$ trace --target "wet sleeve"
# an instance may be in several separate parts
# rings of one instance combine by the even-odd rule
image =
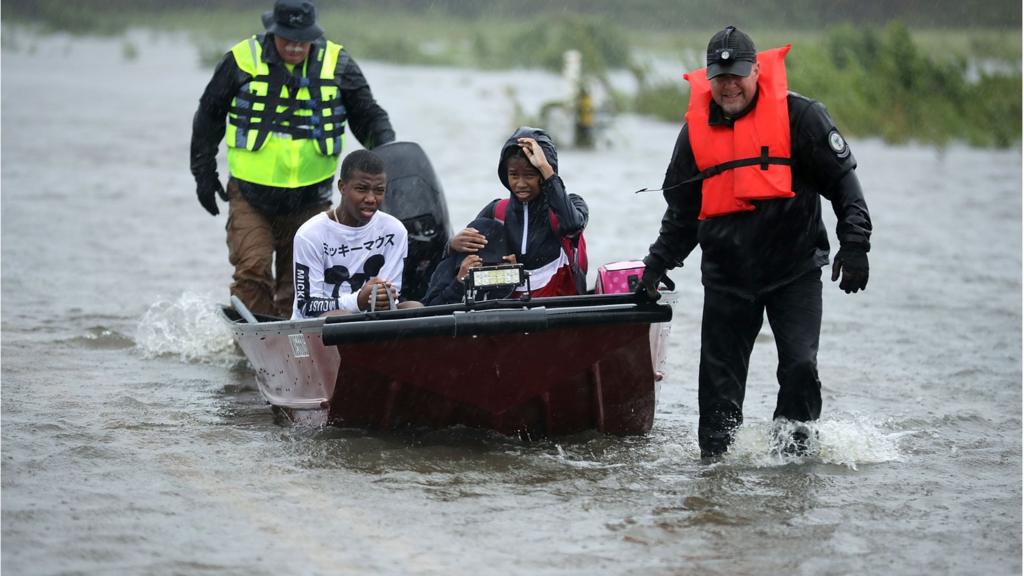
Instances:
[[[336,80],[339,82],[343,104],[347,112],[347,121],[354,135],[365,148],[370,149],[395,140],[395,134],[386,111],[375,100],[369,85],[358,64],[350,57],[346,51],[342,50],[339,59],[345,59],[344,65],[336,75]]]
[[[190,165],[191,172],[196,179],[213,177],[217,177],[216,155],[220,143],[224,136],[226,128],[226,117],[232,100],[240,85],[238,81],[239,71],[232,54],[228,52],[217,66],[212,77],[201,96],[198,108],[194,115],[191,144]]]
[[[857,246],[869,251],[872,228],[870,216],[856,172],[857,164],[848,144],[835,125],[823,104],[814,101],[802,116],[798,128],[800,143],[800,156],[797,160],[800,168],[809,170],[811,179],[823,196],[830,201],[837,219],[837,236],[842,246]]]
[[[326,312],[342,308],[357,311],[354,294],[343,295],[342,299],[332,297],[326,290],[324,279],[324,270],[323,253],[311,239],[301,234],[296,234],[293,244],[293,260],[295,299],[293,319],[310,318],[317,317]],[[342,302],[348,295],[350,302]]]
[[[426,306],[450,304],[462,301],[465,293],[465,287],[463,283],[458,281],[456,277],[461,260],[458,254],[445,257],[438,265],[431,277],[426,293],[421,301]]]
[[[646,265],[653,269],[663,271],[682,266],[685,259],[697,245],[697,232],[701,201],[701,181],[683,183],[688,179],[696,176],[699,172],[690,146],[687,126],[684,124],[678,137],[663,183],[663,194],[667,205],[657,239],[650,246],[648,255],[644,260]]]
[[[574,236],[582,232],[588,222],[589,212],[587,204],[579,195],[566,193],[563,180],[556,174],[544,181],[540,187],[548,202],[549,207],[554,211],[558,218],[559,233],[564,236]]]
[[[495,218],[495,207],[500,199],[494,199],[481,210],[475,218]],[[447,256],[452,253],[450,246],[451,238],[446,241],[443,251],[443,254]]]

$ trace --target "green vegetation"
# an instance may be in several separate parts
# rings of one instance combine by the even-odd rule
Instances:
[[[914,141],[943,145],[953,140],[962,140],[976,146],[1006,147],[1021,141],[1021,75],[1019,62],[992,59],[968,61],[964,54],[946,50],[931,58],[902,24],[893,23],[881,31],[843,26],[832,29],[817,40],[796,45],[786,60],[791,89],[826,103],[833,117],[847,134],[879,137],[894,143]],[[683,81],[643,86],[635,99],[637,112],[677,121],[684,112],[688,90]],[[989,44],[990,53],[998,53],[1003,48]]]
[[[584,75],[602,75],[611,69],[627,67],[630,62],[629,43],[623,30],[598,17],[566,15],[557,17],[541,19],[527,25],[526,29],[517,33],[506,50],[495,50],[511,52],[499,61],[515,60],[516,55],[526,56],[524,64],[534,64],[553,71],[561,70],[564,52],[574,48],[581,52]]]
[[[344,43],[359,59],[419,65],[449,65],[490,69],[538,67],[558,71],[565,51],[574,48],[582,53],[585,77],[610,89],[609,70],[632,69],[640,87],[635,94],[610,93],[615,108],[651,115],[679,123],[687,106],[687,84],[676,74],[671,80],[655,79],[643,63],[652,55],[664,62],[679,61],[678,72],[701,66],[706,42],[722,20],[758,22],[748,28],[762,48],[793,43],[787,63],[791,88],[826,103],[838,124],[850,135],[881,137],[891,142],[918,141],[942,145],[957,139],[977,146],[1006,147],[1021,140],[1021,41],[1019,4],[996,2],[954,12],[867,0],[847,5],[847,21],[868,22],[862,25],[837,24],[816,29],[847,3],[838,0],[825,10],[809,0],[793,0],[786,14],[751,5],[744,19],[707,20],[723,9],[711,0],[638,0],[633,4],[600,0],[568,0],[558,3],[524,0],[517,3],[438,0],[428,3],[405,0],[351,0],[345,9],[321,3],[321,23],[331,37]],[[259,19],[271,0],[222,0],[215,9],[204,0],[183,0],[173,8],[161,8],[158,0],[61,1],[53,0],[5,2],[4,21],[29,20],[48,29],[94,34],[115,34],[131,26],[188,32],[198,47],[203,66],[212,66],[235,41],[259,29]],[[899,23],[879,24],[903,14],[934,26],[920,31]],[[949,26],[959,21],[964,25],[983,24],[984,28],[939,29],[933,23]],[[686,8],[709,11],[702,19],[686,19]],[[137,47],[124,43],[124,58],[135,58]],[[771,28],[774,19],[782,18],[793,26]],[[937,0],[952,9],[961,4]]]
[[[1021,121],[1021,77],[1019,67],[1010,74],[996,74],[977,71],[977,81],[969,82],[971,67],[964,56],[946,53],[943,59],[930,59],[915,43],[906,27],[894,23],[880,33],[870,29],[858,30],[848,27],[836,28],[825,39],[824,50],[803,55],[794,68],[791,86],[823,100],[852,134],[879,134],[888,141],[901,142],[912,139],[941,144],[953,139],[961,139],[980,146],[1007,146],[1020,139]]]
[[[440,14],[451,21],[471,23],[484,20],[506,23],[565,16],[602,16],[628,29],[645,33],[661,31],[682,32],[718,28],[731,23],[745,29],[765,29],[818,31],[844,22],[860,26],[882,26],[891,21],[905,22],[913,29],[951,29],[964,27],[1020,30],[1022,21],[1021,3],[1013,0],[847,0],[784,0],[729,2],[709,0],[558,0],[346,0],[342,3],[324,1],[317,3],[322,15],[335,10],[350,13],[378,12],[407,15],[415,19]],[[214,11],[235,13],[258,12],[269,9],[272,0],[4,0],[4,17],[27,16],[37,20],[52,20],[60,23],[61,29],[106,27],[132,14],[154,16],[187,11]]]

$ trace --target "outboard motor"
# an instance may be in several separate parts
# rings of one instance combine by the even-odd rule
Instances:
[[[402,221],[408,232],[408,254],[403,275],[402,294],[406,299],[419,300],[426,292],[430,278],[439,261],[443,258],[445,246],[451,235],[450,221],[444,192],[429,160],[422,148],[417,143],[396,141],[376,147],[372,151],[383,160],[388,178],[388,187],[382,210]]]

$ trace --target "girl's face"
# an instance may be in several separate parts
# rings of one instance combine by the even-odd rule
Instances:
[[[509,187],[514,196],[522,203],[528,203],[539,195],[542,181],[541,173],[526,159],[518,155],[514,155],[508,160],[506,168]]]

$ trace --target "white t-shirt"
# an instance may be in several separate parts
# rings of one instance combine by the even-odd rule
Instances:
[[[294,237],[293,270],[295,294],[292,319],[299,319],[317,317],[330,310],[342,309],[357,312],[357,291],[371,278],[378,277],[390,282],[400,294],[405,259],[408,251],[407,232],[400,220],[379,210],[363,227],[352,227],[333,221],[325,212],[317,214],[301,226]]]

